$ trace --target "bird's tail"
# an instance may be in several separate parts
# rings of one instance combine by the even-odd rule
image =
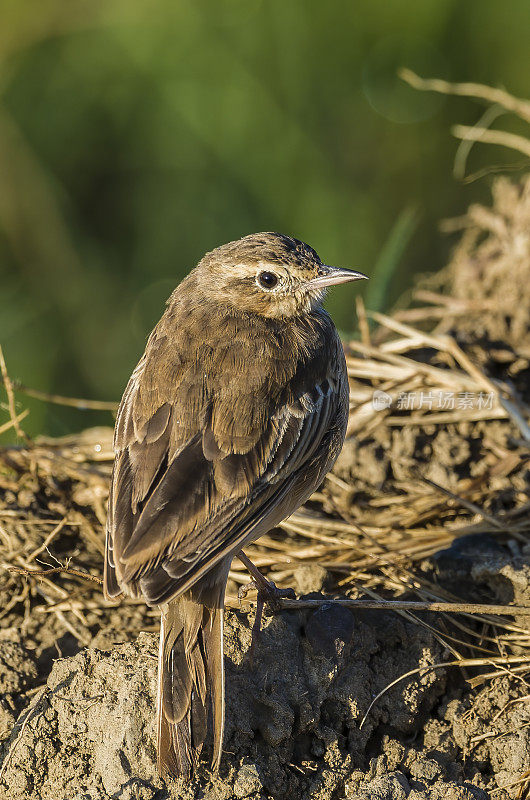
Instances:
[[[211,706],[213,737],[212,767],[218,768],[221,754],[224,720],[223,605],[226,579],[205,588],[201,581],[189,591],[161,608],[161,620],[158,685],[158,735],[157,739],[158,767],[160,774],[189,777],[196,763],[206,737],[209,712]]]

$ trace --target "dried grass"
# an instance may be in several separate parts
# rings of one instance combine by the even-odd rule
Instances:
[[[524,621],[530,614],[529,606],[473,603],[453,595],[427,578],[420,565],[463,533],[484,532],[517,549],[530,540],[529,501],[501,513],[486,512],[501,482],[510,483],[514,474],[525,469],[529,456],[527,422],[530,411],[508,384],[491,380],[447,334],[426,333],[393,317],[366,313],[380,324],[371,337],[379,343],[351,342],[346,347],[351,389],[349,436],[366,438],[381,427],[399,436],[408,427],[431,430],[435,427],[451,428],[456,436],[472,437],[477,426],[487,434],[489,420],[503,421],[507,438],[503,444],[496,434],[484,462],[475,466],[475,475],[458,478],[452,491],[421,475],[421,468],[411,464],[410,478],[375,487],[354,512],[350,500],[358,487],[332,473],[309,507],[296,513],[280,527],[246,549],[247,555],[279,585],[289,586],[301,565],[321,566],[334,576],[336,590],[352,599],[340,601],[359,609],[387,608],[433,630],[458,663],[480,665],[497,670],[516,659],[526,667],[530,649],[530,633]],[[68,630],[84,646],[94,635],[85,613],[105,609],[100,590],[104,544],[104,521],[112,454],[112,429],[98,428],[60,439],[40,439],[0,450],[0,535],[3,567],[8,571],[6,590],[10,599],[0,613],[0,618],[23,606],[26,614],[55,614],[60,628]],[[494,392],[491,408],[478,415],[461,408],[447,413],[424,409],[412,414],[393,405],[380,411],[372,406],[372,395],[377,388],[387,392]],[[249,580],[243,565],[235,558],[230,574],[231,588],[228,605],[237,605],[236,589]],[[318,601],[284,601],[284,608],[306,608]],[[12,425],[18,413],[13,402],[9,407]],[[450,311],[445,298],[443,308]]]

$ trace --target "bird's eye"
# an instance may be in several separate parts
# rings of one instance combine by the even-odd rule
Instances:
[[[260,286],[264,288],[269,290],[275,288],[278,282],[278,278],[277,275],[271,272],[267,271],[263,271],[258,274],[257,279]]]

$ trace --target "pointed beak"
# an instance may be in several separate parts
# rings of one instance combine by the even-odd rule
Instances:
[[[368,276],[360,272],[347,269],[333,267],[326,265],[320,265],[318,269],[318,275],[306,284],[306,287],[318,289],[327,287],[333,285],[363,279],[368,279]]]

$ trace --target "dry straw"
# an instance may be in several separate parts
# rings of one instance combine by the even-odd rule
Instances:
[[[283,523],[281,527],[247,548],[247,555],[279,585],[286,586],[295,581],[300,565],[324,567],[335,579],[336,591],[350,598],[336,601],[360,612],[371,608],[392,611],[431,629],[454,657],[450,665],[468,664],[500,667],[522,653],[530,654],[530,635],[524,620],[530,615],[530,608],[523,604],[507,605],[466,602],[432,581],[417,567],[466,532],[486,533],[515,548],[529,540],[528,502],[497,515],[485,511],[495,493],[491,482],[507,481],[528,462],[528,412],[513,395],[510,386],[493,382],[467,356],[450,336],[428,333],[390,316],[365,313],[380,324],[371,336],[375,344],[354,341],[347,345],[347,361],[352,389],[349,435],[365,437],[380,426],[401,433],[407,428],[464,427],[470,432],[479,424],[487,431],[488,420],[502,420],[521,444],[509,448],[498,445],[492,458],[474,469],[474,476],[459,478],[453,491],[421,476],[421,468],[411,464],[410,479],[373,489],[361,512],[354,515],[349,504],[357,484],[331,474],[319,493],[313,496],[310,510],[301,510]],[[60,439],[42,439],[3,449],[0,453],[0,486],[10,502],[0,501],[0,537],[11,600],[0,614],[5,617],[17,606],[25,604],[30,613],[56,615],[60,628],[70,631],[83,646],[93,638],[84,613],[103,607],[100,587],[104,538],[103,527],[112,454],[110,428],[98,428]],[[464,409],[440,413],[429,409],[410,413],[392,407],[376,411],[371,400],[376,387],[389,393],[413,391],[494,392],[491,407],[478,413]],[[236,589],[249,581],[243,565],[236,559],[231,568],[232,591],[227,604],[237,606]],[[284,609],[310,609],[324,600],[281,600]],[[444,367],[418,358],[426,348],[443,356]],[[13,400],[8,406],[12,428],[20,415]],[[433,307],[435,320],[441,304],[447,314],[452,312],[445,299]],[[72,553],[59,563],[57,553]],[[12,386],[4,366],[5,386]]]

